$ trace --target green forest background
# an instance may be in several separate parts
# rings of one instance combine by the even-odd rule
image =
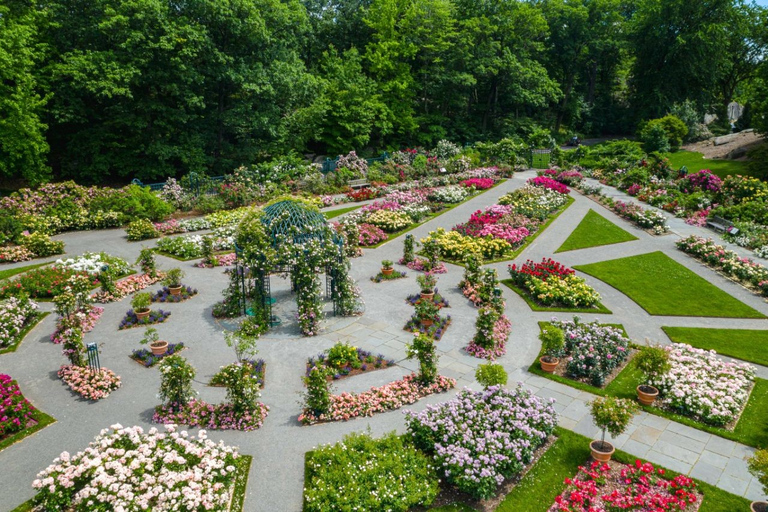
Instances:
[[[671,112],[717,113],[721,121],[709,127],[715,134],[728,132],[725,106],[734,99],[747,106],[739,126],[768,131],[768,63],[764,60],[768,39],[766,8],[736,0],[176,0],[2,0],[0,7],[0,178],[34,185],[52,179],[71,178],[83,183],[123,183],[130,179],[157,180],[194,171],[214,175],[291,152],[336,155],[353,149],[364,155],[403,147],[432,146],[442,138],[463,143],[530,135],[543,128],[562,141],[572,135],[634,134],[644,120],[659,118]]]

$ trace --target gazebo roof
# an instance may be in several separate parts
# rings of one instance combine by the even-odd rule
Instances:
[[[314,238],[323,239],[325,230],[323,229],[327,224],[325,217],[320,213],[311,209],[301,202],[292,200],[283,200],[266,207],[261,220],[273,246],[276,246],[281,235],[288,235],[292,233],[294,242],[301,243]],[[338,238],[334,233],[334,242],[339,243]]]

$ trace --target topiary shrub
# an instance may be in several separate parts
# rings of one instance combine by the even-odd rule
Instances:
[[[475,377],[478,382],[486,389],[492,386],[505,386],[508,380],[508,375],[502,364],[490,363],[480,365],[476,368]]]

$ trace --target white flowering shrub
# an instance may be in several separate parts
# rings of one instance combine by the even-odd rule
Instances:
[[[140,426],[126,427],[117,424],[102,431],[86,449],[73,456],[65,451],[47,468],[38,474],[32,485],[38,492],[34,502],[47,511],[73,510],[162,511],[227,510],[233,486],[236,460],[239,456],[235,448],[208,440],[205,431],[201,430],[196,439],[185,432],[176,432],[175,426],[167,425],[163,433],[152,427],[146,434]]]
[[[97,275],[105,265],[109,266],[114,275],[123,275],[128,273],[131,268],[130,264],[122,258],[111,256],[103,252],[99,253],[93,253],[87,252],[82,255],[74,258],[60,259],[55,262],[56,266],[76,271],[82,271],[92,275]]]
[[[4,301],[0,302],[0,348],[4,348],[12,345],[17,342],[29,319],[35,314],[38,309],[38,304],[30,300],[26,297],[11,297]]]
[[[430,200],[446,203],[459,203],[468,197],[469,193],[466,188],[455,185],[451,185],[445,187],[432,190],[429,195]]]

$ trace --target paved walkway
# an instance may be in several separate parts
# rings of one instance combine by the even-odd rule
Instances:
[[[336,442],[346,434],[370,429],[374,435],[404,430],[403,410],[346,422],[303,427],[297,423],[304,361],[342,340],[397,360],[397,366],[336,382],[336,391],[359,391],[394,380],[416,368],[415,363],[405,360],[405,346],[413,337],[401,329],[413,310],[403,301],[407,295],[418,291],[412,271],[406,279],[375,284],[368,279],[378,271],[381,260],[401,258],[402,236],[352,261],[352,276],[358,280],[367,306],[364,316],[350,319],[329,318],[325,332],[315,338],[299,338],[292,316],[296,309],[285,280],[273,277],[272,284],[285,325],[259,341],[259,356],[267,361],[266,385],[261,400],[272,408],[263,428],[254,432],[210,432],[210,438],[239,446],[242,453],[254,455],[245,505],[247,511],[300,511],[302,502],[304,453],[321,444]],[[0,453],[0,511],[9,510],[34,494],[29,484],[61,451],[79,452],[103,428],[115,423],[149,427],[160,379],[156,369],[144,369],[126,356],[139,345],[142,329],[117,331],[117,325],[130,304],[126,301],[106,305],[104,315],[85,341],[100,343],[102,364],[122,376],[123,387],[105,400],[93,404],[74,397],[55,375],[64,360],[59,349],[47,340],[56,323],[51,314],[30,333],[15,354],[0,355],[0,371],[18,379],[24,393],[38,408],[54,416],[58,422]],[[752,499],[761,497],[760,484],[747,472],[745,460],[753,449],[643,412],[636,417],[627,433],[616,440],[618,448]],[[674,249],[675,235],[702,234],[710,237],[712,233],[671,219],[674,234],[657,238],[635,228],[588,198],[572,191],[576,202],[524,251],[517,261],[551,256],[591,208],[637,236],[637,241],[558,254],[558,260],[570,266],[659,250],[761,312],[768,314],[768,303]],[[234,354],[224,344],[223,327],[209,315],[228,282],[221,269],[198,269],[165,257],[157,258],[162,269],[180,266],[188,273],[184,283],[199,289],[200,294],[187,302],[163,307],[173,313],[167,322],[158,326],[161,336],[172,342],[184,341],[190,348],[183,353],[197,369],[197,389],[204,401],[223,401],[224,390],[203,385],[221,366],[234,361]],[[541,396],[555,398],[561,425],[587,436],[596,436],[586,405],[594,396],[526,372],[539,351],[537,322],[551,318],[551,313],[532,312],[517,295],[506,289],[507,313],[513,323],[507,354],[499,360],[509,371],[511,384],[518,380]],[[439,277],[438,288],[451,304],[452,324],[438,345],[440,373],[457,378],[459,386],[477,387],[473,373],[480,361],[461,351],[473,334],[476,311],[457,289],[464,268],[448,264],[448,273]],[[767,320],[652,317],[624,295],[596,279],[586,276],[614,314],[591,316],[624,325],[631,338],[669,343],[660,326],[699,326],[768,329]],[[122,230],[62,234],[69,256],[100,249],[134,262],[143,243],[127,243]],[[524,184],[530,173],[523,173],[412,231],[418,239],[438,227],[449,227],[466,220],[473,211],[494,203],[500,196]],[[452,397],[452,393],[428,397],[408,409],[419,410]],[[507,262],[493,265],[505,278]],[[759,375],[768,377],[768,369],[760,367]]]

